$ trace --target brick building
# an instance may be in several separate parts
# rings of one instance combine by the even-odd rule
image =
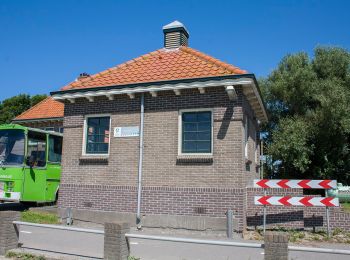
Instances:
[[[246,198],[246,186],[259,176],[259,123],[268,119],[254,74],[228,64],[188,47],[189,33],[183,24],[176,21],[163,27],[164,46],[160,49],[94,75],[81,74],[80,78],[57,91],[51,93],[52,98],[45,101],[64,103],[64,126],[63,165],[58,205],[61,209],[72,208],[82,216],[94,216],[100,219],[107,215],[127,218],[135,223],[135,214],[138,222],[149,226],[159,226],[197,228],[213,228],[222,225],[227,209],[233,209],[238,224],[237,229],[242,230],[245,224]],[[20,120],[25,114],[15,119]]]

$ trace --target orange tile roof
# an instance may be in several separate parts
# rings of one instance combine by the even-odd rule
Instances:
[[[160,49],[104,71],[91,76],[74,81],[61,89],[62,90],[76,89],[117,85],[146,82],[153,82],[167,80],[175,80],[193,78],[239,74],[243,74],[247,73],[246,71],[234,66],[218,60],[212,57],[191,48],[183,46],[177,49]]]
[[[54,118],[63,118],[64,114],[64,104],[60,102],[54,100],[50,97],[47,97],[47,98],[37,104],[24,112],[15,118],[14,121],[19,120],[26,120]]]
[[[107,86],[115,85],[168,80],[174,80],[205,77],[230,75],[247,73],[246,71],[205,54],[191,48],[183,46],[177,49],[160,49],[144,55],[122,64],[91,76],[74,81],[61,89],[62,90],[76,89]],[[50,97],[44,100],[15,118],[13,121],[20,120],[44,119],[49,118],[58,118],[64,116],[64,104],[54,100]]]

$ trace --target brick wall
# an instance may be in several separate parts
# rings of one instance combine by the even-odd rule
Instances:
[[[245,184],[256,177],[255,165],[251,171],[246,171],[244,155],[244,144],[243,140],[244,132],[242,121],[243,117],[243,102],[242,89],[238,87],[238,99],[235,103],[230,101],[224,88],[214,88],[208,90],[203,94],[199,94],[197,90],[190,90],[182,91],[180,96],[176,96],[173,92],[160,92],[157,97],[145,96],[144,151],[142,209],[145,214],[165,214],[219,216],[224,217],[227,209],[232,207],[241,217],[240,221],[243,226]],[[110,101],[103,97],[99,98],[92,102],[79,98],[74,104],[66,103],[64,125],[63,166],[59,202],[59,207],[88,208],[95,210],[103,210],[127,212],[136,212],[136,193],[138,165],[139,138],[110,138],[110,154],[107,160],[96,161],[82,156],[82,148],[84,116],[94,114],[109,114],[111,118],[111,128],[119,126],[134,126],[139,125],[140,115],[140,100],[138,95],[134,99],[130,99],[126,96],[116,96],[116,100]],[[179,109],[209,108],[213,110],[214,127],[213,134],[214,149],[212,161],[201,162],[195,161],[183,161],[178,156],[178,123]],[[249,154],[254,157],[255,143],[252,150]],[[251,137],[250,142],[254,142],[255,138]],[[251,133],[256,132],[253,128]],[[252,119],[252,115],[247,115]]]

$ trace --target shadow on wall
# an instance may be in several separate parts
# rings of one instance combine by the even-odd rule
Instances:
[[[303,227],[307,227],[311,228],[318,227],[322,227],[324,224],[324,217],[322,216],[316,216],[314,215],[310,217],[305,217],[304,219],[304,212],[305,211],[302,210],[298,211],[293,211],[281,213],[271,214],[267,214],[266,220],[266,224],[268,225],[275,224],[286,224],[297,221],[302,223],[303,221]],[[258,226],[263,226],[263,215],[258,215],[257,212],[255,216],[248,216],[247,219],[247,226],[254,226],[255,228]],[[299,227],[302,228],[302,226]]]
[[[233,104],[228,107],[227,108],[224,114],[222,121],[222,123],[219,130],[217,135],[217,139],[224,139],[227,133],[227,131],[229,127],[234,111],[234,106]]]
[[[289,222],[298,221],[303,221],[304,219],[304,215],[302,210],[298,211],[294,211],[281,213],[271,214],[267,214],[266,219],[266,224],[277,224]],[[255,216],[248,216],[247,219],[247,225],[250,226],[259,226],[263,225],[263,215],[258,215],[257,212]]]

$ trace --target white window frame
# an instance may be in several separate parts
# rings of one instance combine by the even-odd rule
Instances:
[[[207,156],[211,156],[213,155],[214,143],[214,121],[213,119],[214,117],[212,108],[199,108],[195,109],[183,109],[179,110],[178,119],[178,155],[181,156],[203,156],[203,155]],[[209,153],[182,153],[182,114],[188,112],[211,112],[211,152]]]
[[[111,123],[111,114],[88,114],[90,115],[85,115],[84,120],[83,138],[82,151],[82,155],[87,157],[91,156],[92,157],[109,157],[110,152],[111,134],[111,128],[112,130]],[[90,118],[95,118],[97,117],[109,117],[110,120],[109,125],[109,134],[108,151],[107,153],[99,154],[86,153],[86,149],[87,131],[87,120]]]

